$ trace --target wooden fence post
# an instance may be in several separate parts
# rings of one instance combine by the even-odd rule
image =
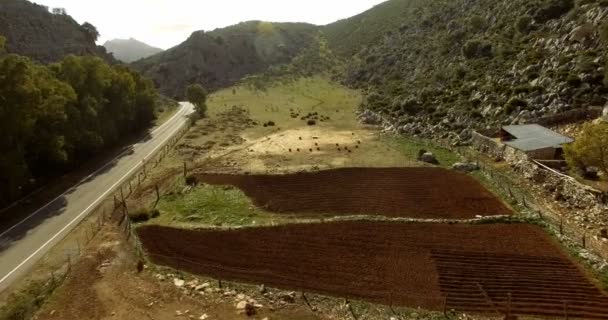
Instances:
[[[187,175],[187,165],[185,161],[184,160],[183,167],[183,175],[185,179]]]
[[[586,234],[583,234],[582,237],[582,246],[585,250],[586,248]]]
[[[158,204],[160,200],[160,194],[158,185],[156,183],[155,187],[156,195],[156,199],[155,203],[153,207],[154,207],[155,209]]]

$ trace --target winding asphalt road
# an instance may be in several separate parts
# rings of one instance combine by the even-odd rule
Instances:
[[[25,275],[49,250],[67,235],[101,202],[137,171],[143,165],[143,161],[148,159],[160,149],[187,124],[188,116],[194,109],[190,103],[180,103],[180,108],[173,117],[160,126],[152,130],[146,138],[135,144],[126,152],[114,159],[70,189],[41,208],[27,216],[21,221],[11,227],[0,231],[0,293],[21,277]]]

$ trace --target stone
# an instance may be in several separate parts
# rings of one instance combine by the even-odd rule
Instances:
[[[199,291],[203,291],[211,286],[210,285],[209,283],[204,283],[200,285],[199,285],[194,288],[194,290]]]
[[[295,303],[295,300],[296,296],[295,292],[287,292],[289,293],[284,293],[279,296],[279,299],[282,301],[289,303]]]
[[[203,314],[197,319],[204,320],[208,319],[208,315],[207,314]]]
[[[601,120],[602,118],[602,121],[608,122],[608,105],[606,105],[603,110]]]
[[[439,163],[434,154],[430,152],[426,152],[420,156],[419,160],[426,163],[435,164],[439,164]]]
[[[241,300],[243,301],[239,301],[236,305],[236,309],[241,310],[243,310],[247,307],[245,306],[249,303],[245,300]]]
[[[479,170],[480,169],[478,165],[474,163],[467,162],[463,163],[459,162],[460,163],[455,163],[452,167],[452,169],[460,172],[467,173],[468,173]]]
[[[173,280],[175,286],[178,287],[183,287],[185,283],[185,281],[181,279],[175,278]]]

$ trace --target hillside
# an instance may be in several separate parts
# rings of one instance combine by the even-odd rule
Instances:
[[[81,55],[97,55],[109,61],[113,60],[106,52],[103,47],[98,47],[95,43],[98,34],[94,27],[89,24],[80,25],[67,14],[52,14],[47,7],[42,6],[23,0],[1,0],[0,5],[0,34],[7,38],[6,48],[8,52],[26,56],[45,63],[59,61],[68,54]]]
[[[105,47],[108,52],[113,54],[114,57],[119,60],[128,63],[144,58],[154,55],[163,51],[162,49],[154,47],[142,42],[132,38],[128,39],[116,39],[110,40],[104,43],[103,47]]]
[[[274,23],[255,21],[250,21],[229,27],[208,32],[199,31],[194,33],[183,43],[166,51],[145,59],[135,62],[132,66],[154,80],[162,93],[171,97],[179,97],[183,95],[186,86],[193,83],[199,83],[212,90],[230,85],[247,75],[261,72],[274,65],[288,62],[301,51],[311,45],[317,32],[317,27],[309,24],[293,23]]]
[[[357,52],[348,67],[345,83],[368,91],[367,98],[361,108],[379,112],[392,121],[396,130],[404,133],[467,140],[470,134],[470,128],[493,127],[503,123],[519,123],[529,119],[573,109],[604,105],[608,98],[608,91],[604,79],[608,38],[607,1],[539,0],[535,1],[521,0],[502,1],[490,0],[439,0],[422,2],[414,0],[391,0],[360,15],[325,27],[325,32],[333,48],[345,58]]]

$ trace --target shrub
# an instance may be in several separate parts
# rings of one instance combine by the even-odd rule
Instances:
[[[537,10],[534,16],[534,20],[538,22],[543,23],[553,19],[559,18],[559,17],[573,9],[575,4],[573,0],[548,0]]]
[[[505,107],[505,112],[506,114],[510,114],[517,110],[519,108],[525,108],[529,105],[528,104],[525,100],[518,98],[514,98],[516,97],[510,99]]]
[[[604,20],[599,27],[600,40],[606,44],[608,44],[608,19],[604,19]]]
[[[604,174],[608,175],[608,148],[605,147],[605,142],[608,141],[608,123],[604,122],[600,122],[596,124],[592,123],[588,123],[583,126],[582,132],[573,143],[564,147],[566,159],[571,166],[580,168],[585,167],[598,167]]]
[[[136,223],[145,222],[151,219],[151,218],[155,218],[159,216],[160,212],[156,209],[140,208],[129,214],[131,221]]]
[[[581,79],[577,75],[571,74],[569,74],[566,80],[569,85],[575,87],[577,87],[581,85],[582,83]]]
[[[185,180],[186,185],[193,186],[197,185],[198,181],[198,179],[193,175],[188,175]]]
[[[520,17],[517,19],[515,27],[520,33],[525,34],[529,33],[532,29],[533,18],[528,15],[524,16]]]
[[[472,32],[478,32],[486,28],[486,20],[482,17],[478,15],[475,15],[469,19],[469,24]]]
[[[474,39],[466,42],[462,50],[464,56],[469,59],[485,57],[492,57],[493,55],[492,50],[492,46],[489,42],[481,40]]]

